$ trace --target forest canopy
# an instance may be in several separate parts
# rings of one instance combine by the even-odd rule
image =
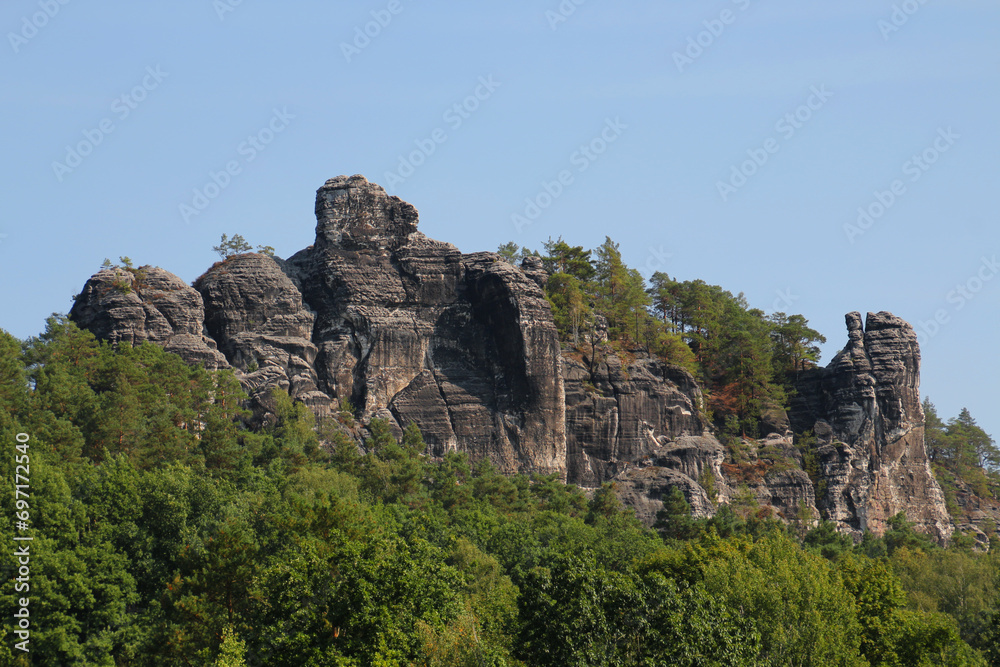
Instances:
[[[11,549],[3,549],[0,564],[8,576],[0,601],[5,618],[0,664],[27,665],[29,656],[16,649],[10,623],[23,595],[30,596],[30,665],[250,665],[463,666],[852,665],[1000,665],[1000,548],[984,555],[964,543],[945,550],[924,539],[900,514],[882,539],[869,536],[857,546],[824,522],[815,528],[761,517],[749,506],[719,508],[713,519],[693,519],[682,495],[670,498],[652,530],[622,507],[610,483],[589,494],[552,476],[500,475],[487,460],[473,461],[458,451],[430,459],[419,430],[411,425],[397,438],[382,420],[359,425],[347,405],[336,418],[321,420],[279,390],[273,394],[275,418],[253,429],[242,407],[246,397],[232,373],[192,367],[152,344],[111,346],[61,318],[51,318],[43,335],[22,342],[0,331],[0,433],[9,462],[23,433],[30,458],[31,590],[16,595],[10,581],[18,566]],[[2,486],[3,507],[13,511],[14,487]],[[14,523],[2,522],[3,541],[13,545]],[[623,337],[634,317],[614,320]],[[945,446],[940,456],[968,456]],[[361,449],[349,435],[364,437]]]

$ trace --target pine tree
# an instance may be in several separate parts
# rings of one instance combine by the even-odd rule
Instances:
[[[213,250],[219,254],[224,260],[234,255],[250,252],[253,248],[241,235],[236,234],[230,239],[226,234],[222,234],[219,245],[213,247]],[[273,255],[273,248],[271,250]]]

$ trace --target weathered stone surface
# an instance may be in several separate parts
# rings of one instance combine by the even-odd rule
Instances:
[[[525,274],[531,280],[544,290],[549,278],[549,274],[545,269],[541,258],[536,256],[528,256],[523,259],[521,265],[521,269]]]
[[[205,308],[205,326],[231,365],[238,371],[245,388],[259,401],[270,387],[279,386],[293,397],[304,402],[320,414],[329,413],[333,399],[320,389],[314,366],[319,349],[311,342],[314,315],[307,310],[297,287],[285,274],[276,260],[264,254],[249,253],[230,257],[214,266],[196,281],[194,287],[201,295]]]
[[[669,492],[672,487],[680,488],[691,507],[693,516],[700,518],[714,516],[715,508],[703,487],[687,475],[669,468],[654,466],[629,469],[614,480],[616,493],[621,501],[635,510],[636,517],[648,525],[653,526],[658,511],[663,508],[663,499]]]
[[[331,178],[317,193],[317,235],[315,245],[288,259],[288,269],[300,285],[306,302],[316,314],[312,338],[319,351],[315,366],[320,382],[331,395],[349,398],[364,420],[378,414],[390,414],[398,426],[416,422],[436,455],[453,448],[488,457],[503,471],[565,471],[565,429],[558,337],[544,293],[534,281],[493,253],[461,254],[453,245],[428,239],[416,229],[417,210],[359,176]]]
[[[956,479],[955,503],[957,507],[956,529],[972,536],[981,549],[989,550],[990,538],[987,533],[995,533],[1000,524],[1000,501],[985,494],[980,496],[970,486],[959,479]]]
[[[911,325],[887,312],[869,313],[863,326],[859,312],[846,315],[849,341],[825,369],[818,369],[804,377],[793,410],[793,422],[801,428],[812,428],[819,439],[817,453],[827,488],[819,506],[826,516],[857,537],[866,529],[878,534],[885,532],[887,519],[901,511],[923,531],[943,541],[948,539],[953,529],[944,504],[943,495],[931,471],[924,446],[924,417],[919,398],[919,347]]]
[[[669,486],[679,486],[700,517],[716,511],[703,484],[721,504],[746,485],[762,507],[789,519],[815,507],[856,537],[864,530],[883,532],[888,518],[902,510],[923,530],[945,541],[952,529],[925,454],[919,391],[919,350],[911,327],[889,313],[847,315],[849,342],[825,369],[804,372],[790,413],[773,405],[762,418],[765,440],[743,442],[731,453],[714,438],[703,414],[703,392],[692,374],[639,352],[614,353],[607,344],[607,322],[600,317],[583,339],[591,355],[562,350],[543,289],[548,277],[540,258],[528,257],[517,268],[494,253],[463,254],[452,245],[429,239],[417,230],[417,209],[359,176],[339,176],[316,192],[316,242],[286,261],[250,252],[216,264],[191,287],[159,268],[103,270],[88,280],[70,316],[100,337],[114,341],[151,341],[211,368],[232,368],[265,415],[269,388],[282,387],[322,416],[343,400],[350,401],[361,421],[384,417],[395,434],[412,421],[420,427],[435,456],[461,449],[475,458],[488,457],[505,472],[555,472],[586,488],[614,480],[622,497],[651,522]],[[817,434],[816,457],[826,492],[818,500],[790,432],[808,429]],[[970,506],[967,515],[995,510]]]
[[[568,479],[583,486],[595,486],[614,477],[632,463],[649,456],[663,443],[686,435],[701,436],[708,429],[701,416],[702,402],[701,390],[692,376],[684,370],[647,356],[641,356],[625,365],[617,355],[601,353],[592,365],[590,358],[568,353],[563,355],[563,372],[565,387]]]
[[[176,276],[158,267],[145,266],[133,271],[122,269],[103,269],[89,279],[75,301],[69,315],[78,326],[90,330],[99,338],[115,342],[126,342],[135,346],[146,340],[162,346],[168,351],[177,353],[190,363],[203,363],[208,369],[227,368],[228,363],[204,328],[204,308],[200,294]]]

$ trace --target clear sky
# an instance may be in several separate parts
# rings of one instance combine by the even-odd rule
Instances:
[[[0,326],[21,338],[39,333],[50,312],[68,312],[74,295],[106,256],[161,266],[191,282],[216,259],[211,249],[222,233],[238,233],[287,257],[312,242],[314,191],[333,175],[360,173],[418,207],[423,232],[467,251],[490,250],[509,240],[537,249],[550,236],[592,248],[611,235],[632,267],[721,285],[766,311],[802,312],[828,338],[823,363],[845,344],[844,313],[889,310],[922,331],[923,389],[947,419],[966,406],[989,432],[1000,437],[998,330],[1000,326],[1000,244],[996,198],[1000,188],[1000,7],[994,2],[905,0],[650,2],[559,0],[447,3],[430,0],[298,1],[180,0],[170,3],[64,0],[6,0],[0,7],[3,127]]]

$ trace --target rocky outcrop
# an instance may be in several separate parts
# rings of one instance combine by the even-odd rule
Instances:
[[[708,432],[702,416],[703,408],[701,390],[694,378],[685,370],[640,353],[629,362],[601,347],[595,347],[594,358],[570,352],[563,355],[562,370],[565,386],[567,462],[568,480],[584,486],[595,486],[614,477],[630,465],[648,457],[665,443],[684,436],[699,436]]]
[[[116,268],[103,269],[89,279],[75,301],[70,313],[71,319],[80,327],[91,331],[99,338],[117,343],[124,342],[134,345],[147,341],[155,343],[193,363],[202,363],[210,369],[226,368],[229,364],[205,329],[205,310],[200,294],[175,275],[156,267],[143,266],[138,269]]]
[[[332,397],[320,390],[314,366],[319,351],[311,341],[314,316],[305,306],[298,288],[283,272],[278,261],[268,255],[251,253],[232,257],[215,265],[193,284],[205,303],[205,327],[232,366],[242,372],[241,379],[244,386],[260,405],[267,405],[266,392],[275,386],[284,389],[294,398],[307,404],[319,414],[326,414],[331,407]]]
[[[316,244],[288,259],[288,271],[296,278],[306,303],[317,314],[311,338],[319,351],[315,366],[321,385],[332,395],[350,400],[363,419],[380,415],[391,419],[399,427],[416,422],[436,455],[456,449],[491,458],[502,471],[565,472],[565,428],[558,337],[545,296],[538,284],[494,253],[461,254],[453,245],[429,239],[417,230],[417,210],[361,176],[332,178],[317,193]]]
[[[924,444],[924,417],[919,398],[919,347],[911,325],[887,312],[869,313],[863,326],[859,312],[846,315],[849,341],[825,369],[816,369],[803,379],[793,411],[793,422],[801,429],[812,428],[818,440],[816,452],[826,489],[818,505],[826,516],[857,537],[866,529],[880,535],[886,528],[888,518],[902,511],[919,529],[945,542],[953,530],[945,507],[943,495],[931,471]]]
[[[662,498],[674,485],[682,490],[696,517],[709,517],[714,515],[718,506],[735,502],[741,493],[748,493],[760,515],[789,520],[813,521],[819,517],[813,483],[795,459],[791,436],[772,435],[763,440],[741,442],[747,460],[736,465],[723,445],[714,436],[683,436],[654,449],[650,454],[618,474],[613,480],[619,492],[636,510],[637,517],[651,525],[663,503]]]
[[[397,434],[410,422],[419,426],[435,457],[455,449],[491,459],[501,471],[554,473],[589,489],[614,480],[620,493],[650,524],[670,487],[680,487],[699,516],[707,516],[747,488],[764,511],[790,520],[818,510],[857,537],[866,529],[882,533],[889,517],[902,510],[921,529],[945,541],[952,530],[940,490],[931,474],[923,444],[923,416],[919,401],[919,350],[911,327],[889,313],[847,315],[849,342],[827,368],[804,372],[791,412],[769,405],[761,423],[767,439],[720,444],[711,434],[700,385],[690,373],[636,350],[615,351],[607,341],[607,322],[599,316],[580,349],[562,350],[544,290],[548,275],[540,257],[525,257],[518,267],[493,252],[464,254],[450,244],[429,239],[419,231],[417,209],[359,176],[329,179],[316,193],[316,243],[285,260],[254,253],[232,256],[212,267],[190,287],[163,269],[119,267],[103,270],[88,280],[69,315],[103,339],[133,343],[151,341],[209,368],[232,368],[253,398],[257,419],[267,418],[269,390],[279,386],[321,415],[350,406],[362,422],[383,417]],[[819,479],[810,480],[791,433],[814,431]]]
[[[697,518],[706,518],[715,515],[715,506],[704,488],[689,477],[671,468],[656,466],[634,468],[614,480],[616,494],[623,503],[634,510],[637,518],[651,527],[655,522],[657,513],[663,508],[663,500],[669,493],[672,488],[679,488],[692,509],[692,515]]]

